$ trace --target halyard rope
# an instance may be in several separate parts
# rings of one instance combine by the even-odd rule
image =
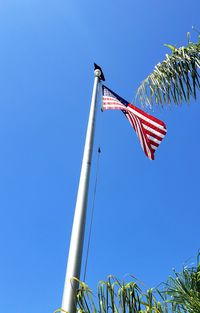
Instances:
[[[94,213],[95,202],[97,186],[98,175],[99,167],[99,162],[101,151],[99,147],[98,149],[98,156],[96,170],[95,183],[94,187],[93,200],[92,206],[91,219],[89,229],[89,234],[87,248],[86,253],[86,257],[84,273],[83,280],[85,283],[87,269],[88,259],[90,246],[91,240],[92,227],[93,223]]]

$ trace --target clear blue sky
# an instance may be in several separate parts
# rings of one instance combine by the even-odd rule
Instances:
[[[199,0],[188,1],[184,0],[121,1],[23,0],[1,0],[0,5],[0,137],[1,150],[0,157],[0,206],[1,210],[0,245],[0,311],[39,313],[48,313],[60,307],[63,288],[66,263],[71,229],[93,82],[93,62],[100,64],[104,71],[107,86],[128,100],[132,100],[139,84],[165,56],[168,50],[163,44],[170,43],[179,46],[186,44],[186,32],[191,31],[193,41],[197,40],[197,36],[191,29],[193,25],[200,29],[199,19],[200,5]],[[182,107],[163,110],[155,108],[152,113],[167,123],[168,133],[157,151],[155,161],[149,161],[142,151],[135,134],[120,112],[98,112],[88,212],[90,218],[92,193],[94,186],[94,170],[97,159],[97,148],[99,144],[102,150],[91,247],[88,266],[87,281],[94,291],[99,280],[105,279],[109,273],[122,279],[128,272],[137,277],[149,287],[155,286],[166,279],[174,267],[179,271],[186,260],[193,262],[199,246],[199,208],[200,172],[199,159],[200,145],[199,141],[200,127],[200,93],[198,100]]]

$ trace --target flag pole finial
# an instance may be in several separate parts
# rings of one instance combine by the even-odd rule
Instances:
[[[95,76],[99,77],[100,80],[105,81],[105,78],[102,70],[100,66],[98,66],[95,62],[94,65],[94,70]]]

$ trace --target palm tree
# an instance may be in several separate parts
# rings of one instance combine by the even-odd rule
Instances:
[[[192,97],[196,100],[197,92],[200,88],[200,77],[198,70],[200,67],[200,34],[197,43],[191,42],[189,32],[188,35],[188,42],[187,46],[177,48],[171,45],[165,44],[171,50],[171,54],[166,54],[166,57],[164,61],[156,65],[152,73],[142,82],[137,91],[137,97],[139,97],[141,104],[151,106],[155,103],[162,106],[166,104],[174,103],[180,105],[183,101],[188,103]]]
[[[164,291],[160,293],[162,294],[169,304],[171,304],[173,309],[172,312],[189,313],[200,313],[200,263],[199,261],[200,253],[198,253],[197,260],[197,265],[192,267],[184,267],[181,273],[174,272],[174,276],[170,276],[166,284],[164,284]]]
[[[161,304],[161,302],[157,300],[154,294],[154,290],[150,289],[145,292],[143,292],[139,284],[135,279],[128,283],[122,282],[110,275],[106,281],[100,281],[98,285],[98,295],[96,299],[94,297],[91,291],[85,283],[81,282],[80,281],[80,285],[77,296],[77,311],[80,313],[168,313],[166,304]]]
[[[78,280],[79,288],[76,294],[75,298],[77,303],[77,307],[76,309],[77,313],[168,313],[167,305],[166,303],[162,303],[156,299],[153,289],[150,289],[145,292],[143,292],[141,288],[135,278],[130,282],[126,283],[120,281],[114,277],[110,275],[106,281],[100,281],[98,285],[98,289],[97,296],[95,297],[89,287],[85,283]],[[61,309],[59,309],[53,312],[56,313],[61,312],[65,313],[69,313]]]
[[[96,298],[93,294],[90,288],[84,283],[74,278],[79,284],[78,292],[74,295],[77,303],[77,312],[80,313],[200,313],[200,261],[199,263],[200,251],[197,256],[197,265],[190,267],[184,267],[181,273],[174,271],[174,275],[169,277],[166,283],[162,284],[160,288],[152,288],[144,291],[144,285],[134,278],[129,282],[120,281],[116,278],[110,275],[106,281],[100,281],[97,288],[98,292]],[[61,309],[59,309],[53,312],[55,313],[61,312],[68,313]]]
[[[98,287],[98,294],[96,300],[88,286],[81,281],[77,296],[77,308],[79,313],[158,313],[200,313],[200,264],[199,260],[200,256],[200,251],[197,255],[197,264],[191,267],[185,266],[180,273],[174,271],[174,275],[170,276],[169,277],[166,283],[162,284],[162,291],[157,288],[155,288],[144,290],[144,285],[134,278],[131,282],[126,283],[119,280],[112,276],[108,277],[107,281],[100,281]]]

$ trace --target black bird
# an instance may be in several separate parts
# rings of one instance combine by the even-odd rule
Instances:
[[[98,66],[95,62],[94,65],[94,70],[99,69],[101,72],[101,74],[99,78],[100,80],[105,81],[105,78],[102,70],[100,66]]]

